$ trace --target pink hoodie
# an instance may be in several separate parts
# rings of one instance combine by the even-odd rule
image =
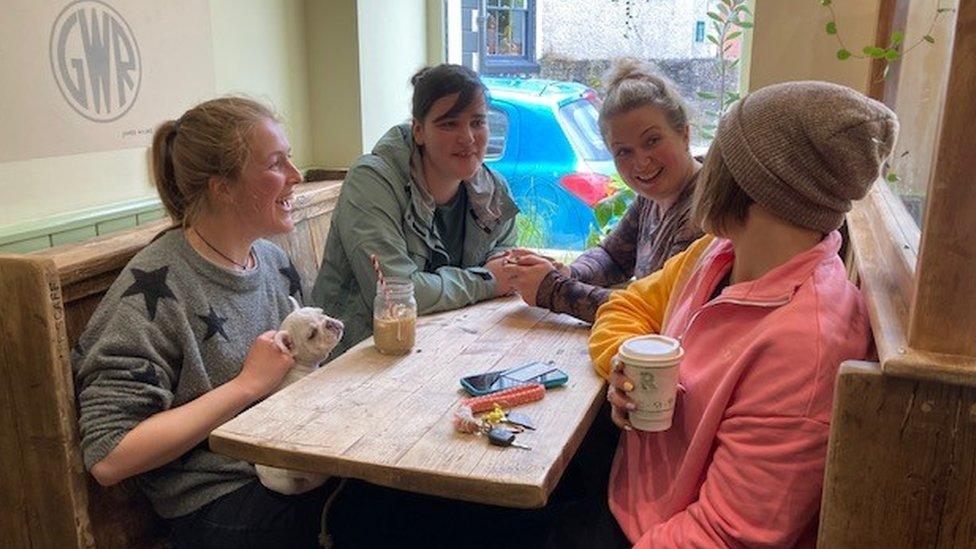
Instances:
[[[842,360],[868,358],[871,348],[870,327],[858,289],[849,283],[839,256],[840,235],[834,231],[816,246],[754,281],[726,287],[715,300],[709,295],[731,267],[734,253],[729,240],[705,238],[690,247],[685,258],[674,257],[655,280],[644,279],[615,294],[599,311],[591,339],[591,352],[598,370],[606,371],[605,361],[630,334],[627,325],[647,325],[649,318],[626,318],[665,296],[671,303],[654,324],[663,325],[662,333],[680,339],[685,350],[679,378],[685,392],[679,395],[672,428],[661,433],[624,432],[617,450],[610,479],[610,507],[625,533],[639,547],[714,547],[719,546],[814,547],[836,372]]]

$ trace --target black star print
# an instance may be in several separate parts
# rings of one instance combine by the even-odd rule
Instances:
[[[204,342],[219,333],[227,342],[229,339],[222,325],[226,322],[227,318],[219,316],[214,310],[211,304],[208,315],[196,315],[207,324],[207,332],[203,339]]]
[[[289,295],[295,296],[301,292],[301,282],[299,274],[291,262],[288,267],[279,269],[279,272],[289,280]]]
[[[131,377],[133,381],[159,387],[159,380],[153,365],[148,362],[143,362],[143,366],[136,370],[131,371]]]
[[[175,300],[177,299],[165,282],[168,271],[168,266],[164,266],[156,270],[147,272],[134,268],[130,269],[136,281],[122,294],[123,298],[127,296],[142,294],[144,297],[150,321],[154,320],[157,309],[158,301],[165,298],[171,298]]]

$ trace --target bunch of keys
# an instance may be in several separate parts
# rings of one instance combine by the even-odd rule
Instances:
[[[483,420],[476,419],[468,406],[462,406],[455,410],[454,419],[455,428],[459,431],[470,433],[480,433],[486,435],[492,445],[506,447],[510,446],[527,450],[532,448],[515,442],[516,434],[525,429],[535,430],[535,428],[530,418],[524,414],[515,412],[507,414],[496,404],[495,409],[485,415]],[[513,425],[521,430],[516,431],[496,426],[502,423]]]
[[[516,433],[505,428],[495,427],[488,430],[487,434],[489,442],[493,445],[505,447],[509,446],[526,450],[531,450],[531,447],[526,446],[516,442],[515,443]]]
[[[490,425],[505,424],[511,425],[517,428],[517,432],[521,432],[526,429],[531,430],[535,430],[535,426],[531,419],[525,414],[517,412],[512,412],[506,413],[499,404],[495,403],[492,411],[488,412],[483,417],[484,421]]]

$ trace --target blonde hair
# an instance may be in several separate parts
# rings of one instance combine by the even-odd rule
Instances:
[[[606,141],[609,118],[645,106],[651,106],[661,109],[665,114],[669,124],[675,132],[682,133],[689,124],[689,107],[670,80],[660,74],[650,63],[629,57],[615,59],[603,79],[606,92],[598,119],[601,133]]]
[[[725,163],[716,139],[712,144],[702,166],[694,191],[692,207],[692,223],[701,227],[705,232],[722,236],[732,225],[741,225],[746,221],[750,205],[755,203],[737,182]]]
[[[152,176],[163,205],[176,224],[188,226],[199,213],[204,203],[210,177],[215,176],[231,181],[236,180],[249,160],[251,151],[248,140],[255,126],[263,120],[279,121],[276,115],[268,108],[254,100],[241,97],[225,97],[204,102],[189,110],[178,120],[166,121],[157,128],[153,138],[151,153]]]

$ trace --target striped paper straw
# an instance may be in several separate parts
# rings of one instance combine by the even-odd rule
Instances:
[[[387,316],[392,316],[393,310],[392,302],[390,292],[386,285],[385,278],[382,271],[378,258],[375,254],[371,254],[370,258],[377,277],[377,281],[384,295],[386,303]]]

